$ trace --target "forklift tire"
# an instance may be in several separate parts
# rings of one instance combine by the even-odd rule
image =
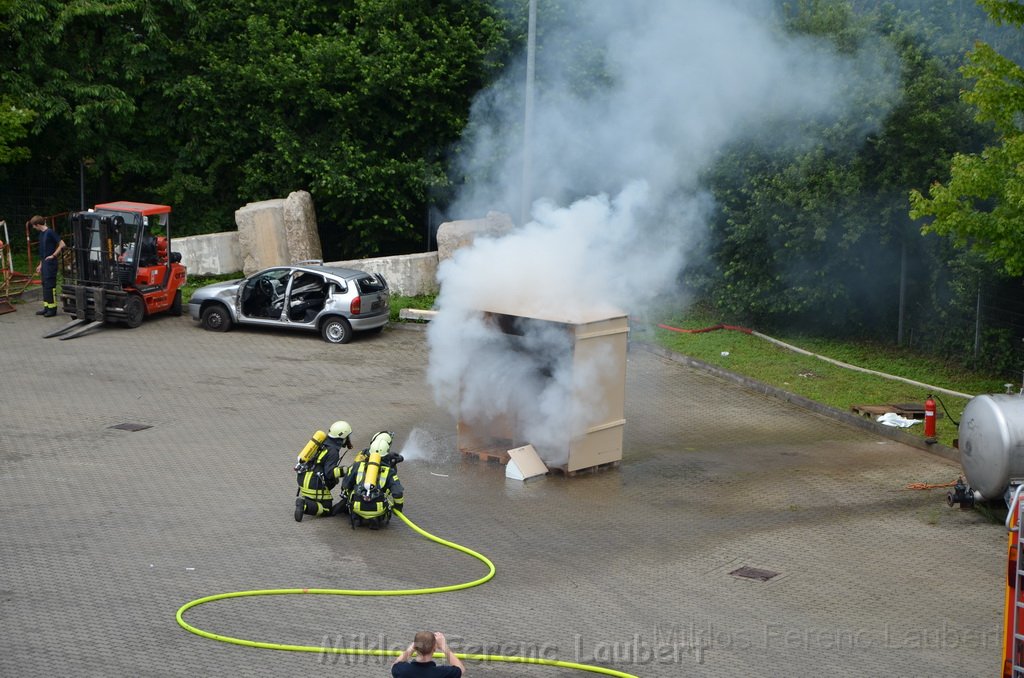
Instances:
[[[181,290],[177,290],[169,310],[170,316],[179,317],[182,315],[182,295]]]
[[[212,304],[202,311],[201,322],[203,328],[210,331],[225,332],[230,329],[232,322],[229,314],[226,308],[219,304]]]
[[[124,309],[125,315],[124,324],[130,328],[137,328],[142,324],[145,313],[145,306],[142,298],[134,294],[129,294],[126,298],[124,304]]]

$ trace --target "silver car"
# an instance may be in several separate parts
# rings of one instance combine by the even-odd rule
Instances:
[[[316,263],[303,262],[295,265],[270,267],[247,278],[208,285],[195,290],[189,302],[189,313],[207,330],[224,332],[236,324],[258,325],[318,331],[326,342],[333,343],[349,343],[355,331],[380,331],[388,321],[390,309],[389,288],[383,276],[352,269],[326,266]]]

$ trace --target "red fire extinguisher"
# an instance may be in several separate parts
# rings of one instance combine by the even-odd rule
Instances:
[[[929,393],[924,404],[925,411],[924,424],[924,434],[926,438],[934,439],[936,432],[936,402]]]

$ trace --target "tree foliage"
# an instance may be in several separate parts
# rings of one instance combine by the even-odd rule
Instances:
[[[715,269],[704,282],[720,310],[762,325],[787,325],[828,332],[861,333],[888,338],[895,336],[902,265],[906,262],[907,279],[923,293],[923,272],[935,263],[936,243],[921,239],[906,214],[905,192],[923,178],[937,177],[945,170],[947,157],[964,140],[976,135],[965,106],[957,100],[957,82],[943,59],[927,51],[916,31],[892,14],[857,14],[845,3],[803,2],[794,7],[788,26],[793,31],[831,40],[841,52],[853,53],[868,41],[882,39],[877,48],[894,50],[900,61],[900,92],[888,109],[870,86],[857,91],[854,104],[841,119],[826,123],[810,120],[801,123],[811,144],[793,149],[744,142],[729,150],[707,175],[720,210],[712,226]],[[874,130],[865,136],[863,124],[874,116]]]
[[[27,135],[27,127],[35,116],[34,112],[16,106],[12,104],[0,102],[0,165],[26,160],[30,155],[28,148],[19,144]]]
[[[37,115],[26,143],[40,165],[9,175],[21,182],[41,181],[36,170],[75,178],[84,158],[96,201],[112,197],[162,201],[174,205],[181,234],[231,229],[234,210],[246,202],[281,197],[301,188],[313,193],[326,251],[339,258],[415,249],[422,241],[430,193],[445,186],[444,152],[465,124],[470,99],[500,64],[505,43],[502,22],[483,0],[350,0],[341,3],[216,0],[196,6],[191,0],[71,0],[11,0],[2,10],[16,67],[0,76],[0,95],[14,95]]]
[[[176,79],[189,66],[178,38],[193,15],[190,0],[125,0],[115,3],[92,0],[11,0],[3,6],[2,23],[9,29],[2,44],[11,66],[0,71],[0,96],[12,99],[35,115],[24,143],[32,154],[32,163],[11,166],[5,181],[12,191],[32,192],[38,185],[53,186],[35,205],[36,211],[63,212],[76,204],[79,164],[87,164],[98,185],[97,197],[103,199],[109,187],[120,187],[127,177],[124,198],[151,199],[160,197],[129,179],[160,171],[162,151],[169,136],[166,121],[173,113],[163,100],[165,83]]]
[[[1009,275],[1024,276],[1024,250],[1021,246],[1021,233],[1024,228],[1024,68],[980,41],[969,55],[969,62],[961,69],[964,75],[974,81],[973,87],[963,93],[963,100],[975,107],[977,121],[993,126],[1000,140],[977,153],[955,153],[952,158],[948,181],[931,183],[927,197],[917,190],[910,191],[911,217],[932,219],[922,230],[950,237],[960,246],[971,246],[991,261],[998,262]],[[1024,7],[1018,3],[989,1],[980,2],[995,19],[1024,27]]]

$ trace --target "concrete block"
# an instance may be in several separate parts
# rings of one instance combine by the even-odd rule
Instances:
[[[483,236],[500,236],[512,231],[515,227],[510,216],[506,214],[492,211],[483,219],[451,221],[439,225],[437,234],[438,260],[443,261],[451,257],[457,249],[471,244],[476,237]]]
[[[399,313],[399,318],[403,320],[428,321],[434,318],[437,314],[437,310],[426,310],[407,308],[402,308]]]
[[[284,223],[284,199],[273,199],[246,204],[235,212],[235,218],[238,229],[238,237],[243,271],[247,276],[267,267],[290,264],[290,258]]]
[[[283,204],[283,216],[285,235],[290,262],[294,262],[310,260],[322,260],[323,256],[317,225],[315,209],[311,195],[306,191],[296,191],[289,194]]]

